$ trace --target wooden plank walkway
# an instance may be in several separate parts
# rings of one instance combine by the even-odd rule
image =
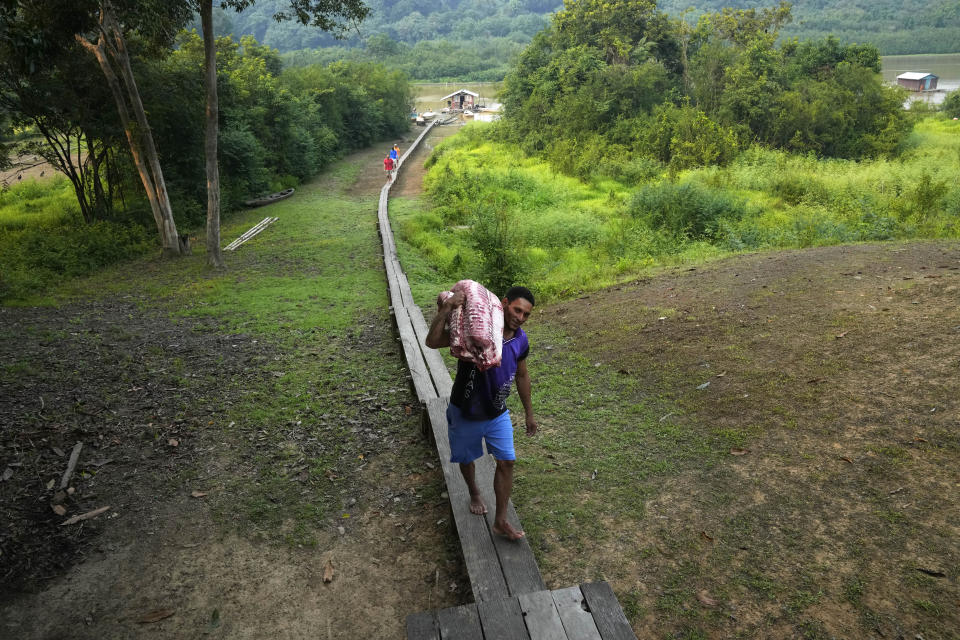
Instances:
[[[494,509],[483,517],[470,513],[468,490],[457,465],[450,462],[446,412],[453,382],[440,353],[424,345],[428,329],[423,313],[415,301],[399,260],[388,216],[388,199],[392,181],[381,189],[378,214],[391,307],[415,390],[429,417],[430,432],[437,448],[475,602],[471,605],[411,615],[407,621],[407,637],[411,639],[509,640],[513,638],[529,640],[572,638],[604,640],[636,639],[609,585],[604,581],[553,591],[546,589],[527,539],[511,542],[493,533]],[[486,504],[494,506],[493,479],[496,464],[489,455],[476,461],[476,478]],[[399,159],[397,171],[437,122],[433,121]],[[515,527],[523,529],[511,500],[508,506],[508,518]]]
[[[472,604],[435,611],[418,613],[407,617],[406,627],[408,640],[556,640],[560,639],[593,640],[637,640],[610,587],[606,582],[595,582],[553,591],[546,590],[521,594],[506,599]]]

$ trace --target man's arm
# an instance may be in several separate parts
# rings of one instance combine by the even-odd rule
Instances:
[[[517,362],[516,380],[516,384],[519,396],[525,412],[526,434],[531,437],[536,434],[538,428],[538,424],[534,416],[533,411],[531,397],[531,382],[526,363],[526,358]]]
[[[425,340],[426,347],[437,349],[450,346],[450,338],[449,331],[445,327],[450,313],[457,307],[463,304],[465,300],[465,295],[461,292],[456,292],[439,306],[438,310],[433,319]]]

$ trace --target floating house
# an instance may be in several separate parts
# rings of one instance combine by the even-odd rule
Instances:
[[[938,77],[932,73],[920,72],[906,72],[897,76],[897,84],[906,88],[912,91],[929,91],[937,89]]]
[[[465,89],[461,89],[444,97],[441,99],[450,110],[460,110],[473,109],[476,104],[479,94]]]

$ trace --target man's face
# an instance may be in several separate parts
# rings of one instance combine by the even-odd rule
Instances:
[[[515,331],[521,327],[529,317],[533,306],[529,301],[522,297],[518,297],[510,303],[505,297],[502,301],[504,313],[504,326],[512,331]]]

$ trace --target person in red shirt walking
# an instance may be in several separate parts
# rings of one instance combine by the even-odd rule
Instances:
[[[386,174],[386,179],[387,183],[391,182],[393,175],[394,165],[394,161],[389,155],[384,158],[384,167]]]

